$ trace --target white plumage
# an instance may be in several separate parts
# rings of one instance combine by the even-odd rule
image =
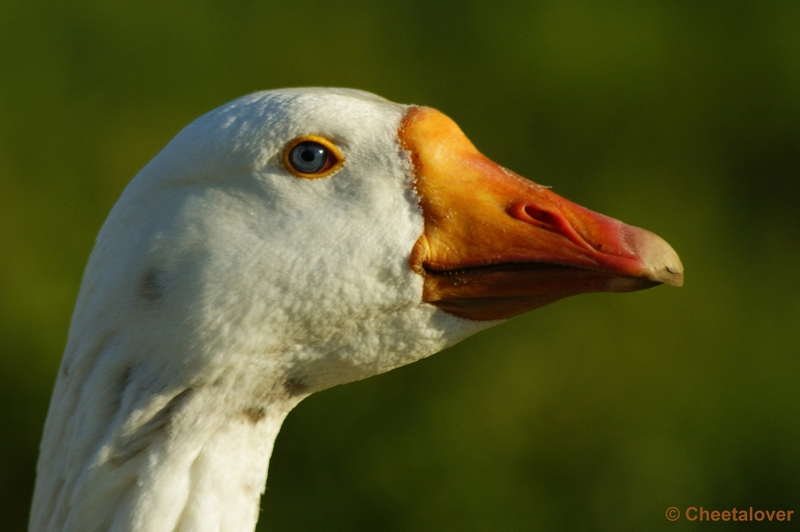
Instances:
[[[363,92],[339,89],[297,89],[257,93],[229,103],[190,124],[132,180],[101,229],[84,276],[43,437],[30,528],[32,532],[79,531],[250,531],[255,525],[273,443],[285,415],[309,393],[393,369],[436,352],[493,323],[459,318],[423,296],[425,273],[414,269],[409,257],[430,222],[419,196],[420,164],[397,137],[411,109]],[[344,164],[335,174],[318,179],[299,178],[286,168],[286,144],[306,134],[328,139],[341,153]],[[674,273],[680,264],[671,249],[655,244],[659,251],[645,261],[654,272],[654,259]],[[678,281],[643,272],[649,283]]]

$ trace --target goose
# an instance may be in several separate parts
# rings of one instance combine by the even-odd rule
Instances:
[[[274,440],[286,415],[308,394],[368,377],[417,361],[503,320],[574,294],[603,291],[623,292],[683,282],[683,268],[675,251],[658,236],[579,206],[487,159],[448,116],[429,107],[393,103],[370,93],[348,89],[306,88],[266,91],[239,98],[193,121],[133,178],[103,224],[85,270],[44,429],[30,519],[31,532],[85,532],[250,531],[255,528]]]

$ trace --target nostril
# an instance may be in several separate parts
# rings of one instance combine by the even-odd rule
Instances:
[[[512,203],[508,208],[507,212],[510,216],[535,228],[559,235],[581,248],[586,249],[592,248],[596,251],[606,252],[603,248],[591,243],[573,226],[568,217],[569,211],[558,205],[545,201],[541,202],[548,210],[543,209],[534,202],[520,202]],[[586,212],[597,217],[601,216],[585,209]],[[604,221],[613,220],[606,217],[602,217]]]
[[[523,209],[524,213],[529,217],[550,226],[559,227],[560,225],[557,217],[549,212],[539,209],[531,205],[525,205]]]

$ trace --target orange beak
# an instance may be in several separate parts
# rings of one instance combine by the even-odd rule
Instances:
[[[456,316],[476,320],[505,319],[574,294],[599,291],[622,292],[644,289],[663,283],[681,286],[683,282],[683,267],[677,254],[664,240],[649,231],[628,225],[575,204],[491,161],[478,151],[450,118],[431,108],[411,107],[404,117],[399,132],[401,146],[410,154],[416,177],[415,184],[425,219],[424,231],[411,253],[410,267],[425,278],[423,299]]]

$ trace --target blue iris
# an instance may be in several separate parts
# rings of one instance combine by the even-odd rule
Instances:
[[[288,161],[295,170],[301,173],[308,174],[312,174],[320,172],[325,166],[329,157],[329,150],[321,144],[313,141],[305,141],[299,143],[290,150],[288,157]]]

